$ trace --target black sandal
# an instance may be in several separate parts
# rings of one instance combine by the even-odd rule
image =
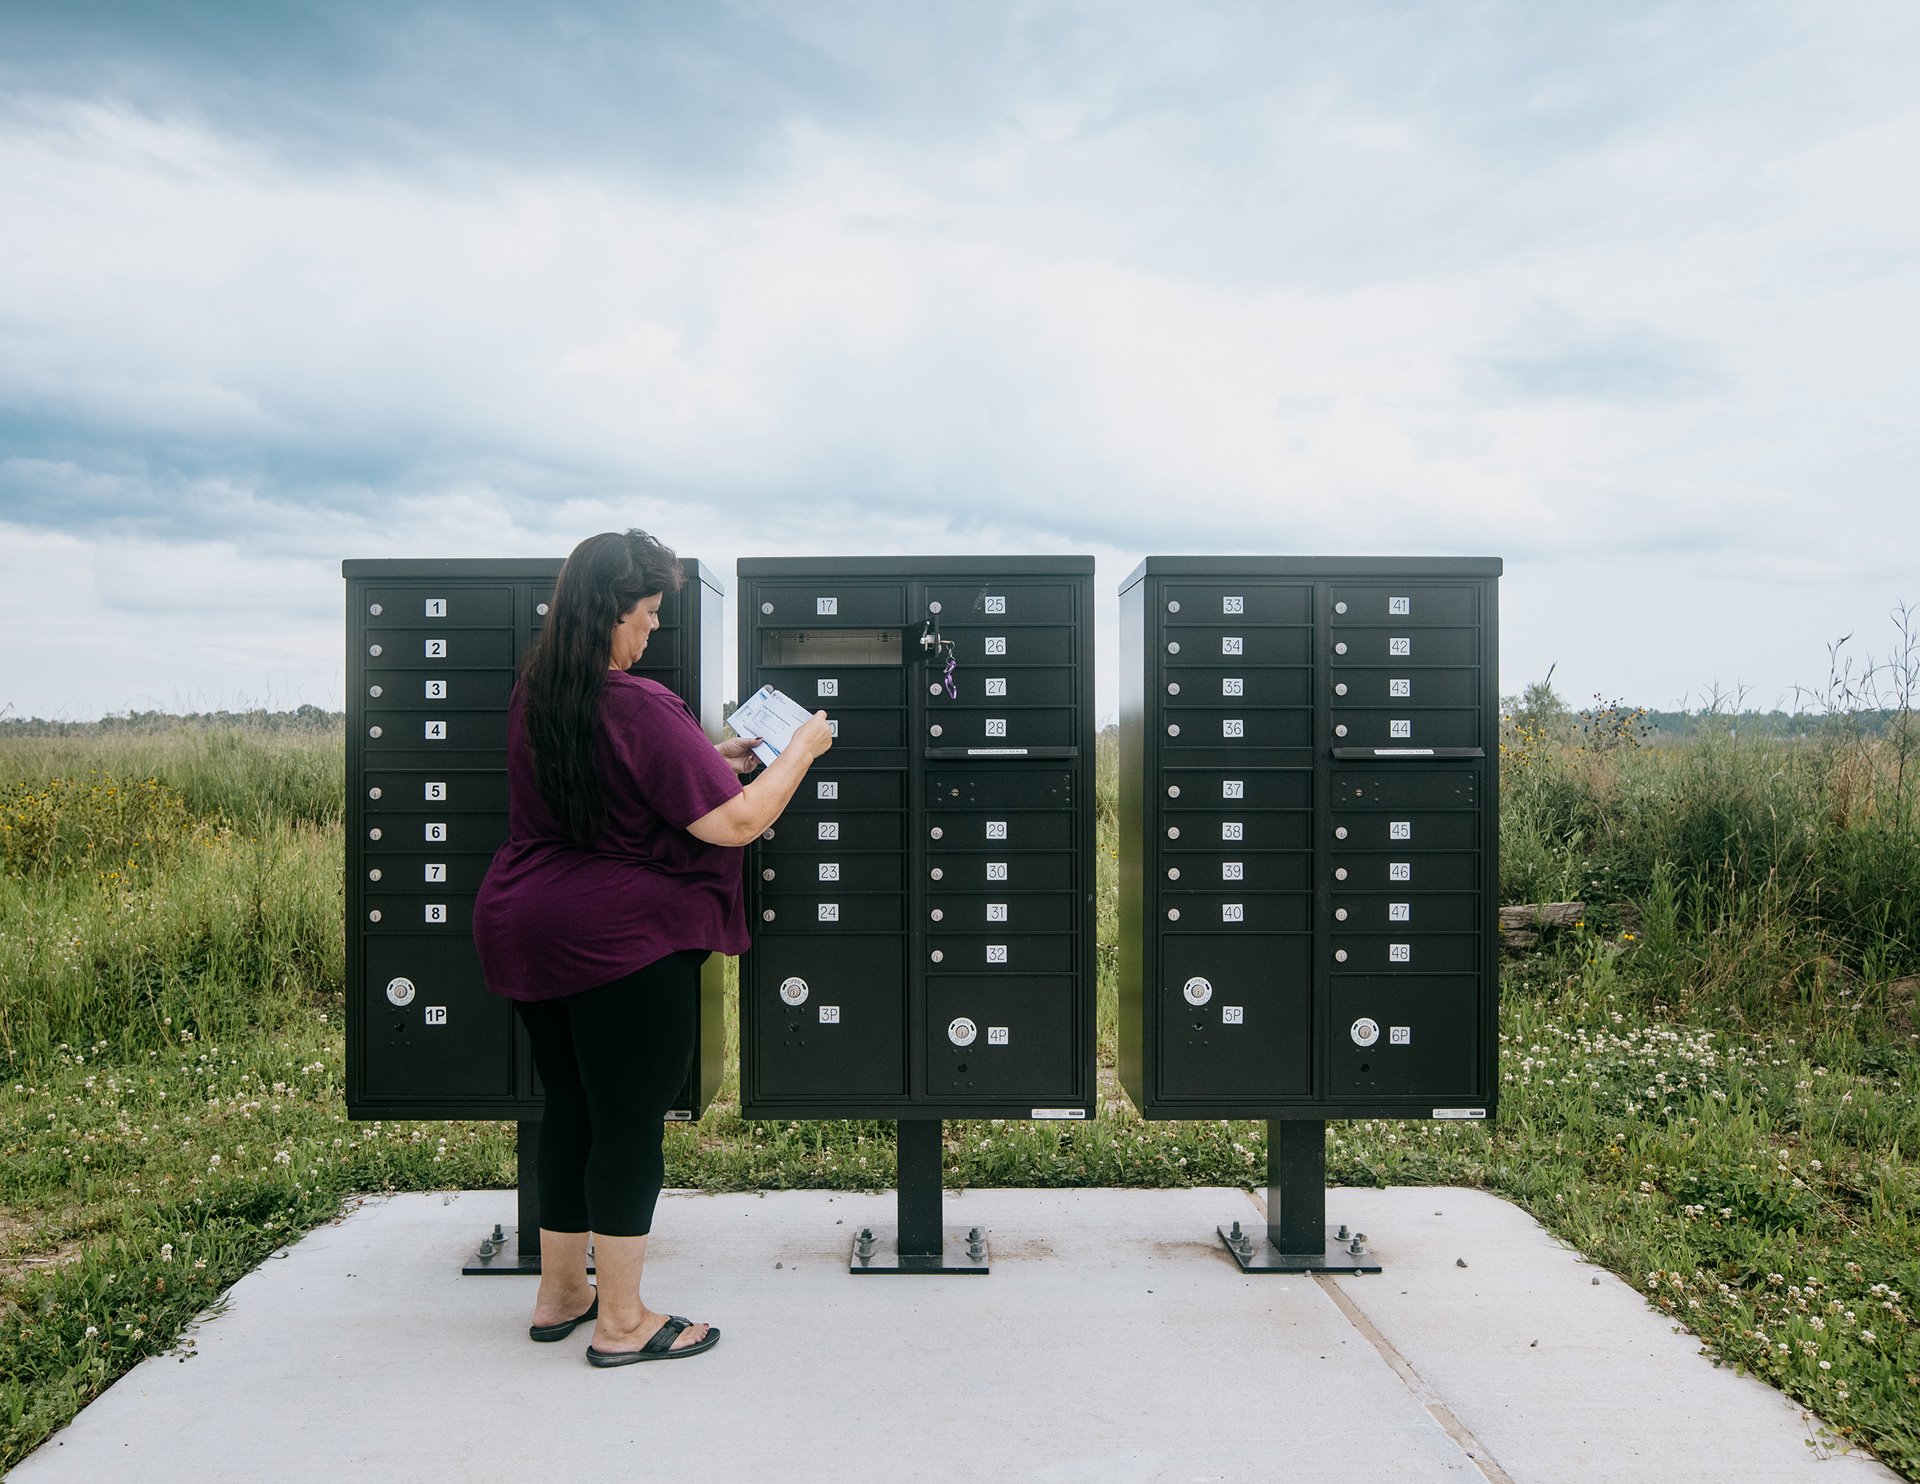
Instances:
[[[670,1316],[642,1348],[635,1351],[609,1352],[600,1351],[589,1345],[586,1351],[587,1360],[594,1366],[606,1368],[653,1360],[683,1358],[703,1353],[718,1343],[720,1332],[717,1327],[709,1326],[706,1336],[694,1344],[674,1349],[674,1342],[694,1322],[680,1316]]]
[[[597,1318],[597,1294],[586,1311],[571,1320],[548,1326],[529,1325],[529,1337],[537,1342],[554,1342],[566,1338],[578,1325]]]

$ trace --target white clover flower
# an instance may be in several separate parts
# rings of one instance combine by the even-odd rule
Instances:
[[[163,1243],[160,1249],[161,1261],[170,1263],[173,1259],[173,1248],[171,1243]]]
[[[97,1326],[89,1325],[84,1332],[84,1338],[93,1338],[98,1336],[99,1332]]]

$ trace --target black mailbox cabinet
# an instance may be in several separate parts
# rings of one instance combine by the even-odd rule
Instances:
[[[751,558],[739,562],[740,694],[771,684],[833,722],[836,744],[812,769],[786,813],[748,853],[748,893],[754,942],[740,966],[741,1088],[745,1116],[938,1120],[951,1117],[1087,1118],[1095,1100],[1094,822],[1091,557]]]
[[[1120,936],[1119,1024],[1121,1081],[1145,1117],[1308,1119],[1362,1117],[1487,1118],[1497,1099],[1497,560],[1152,556],[1130,575],[1121,591]]]
[[[351,1118],[539,1119],[542,1100],[528,1045],[508,1002],[486,992],[470,933],[471,906],[491,856],[506,837],[506,729],[508,701],[519,666],[544,622],[560,559],[346,560],[346,970],[347,1102]],[[720,736],[723,593],[713,573],[688,559],[681,591],[663,601],[658,629],[634,672],[662,682],[686,700],[711,736]],[[673,1116],[697,1118],[720,1086],[723,1044],[720,956],[703,969],[696,1056]]]

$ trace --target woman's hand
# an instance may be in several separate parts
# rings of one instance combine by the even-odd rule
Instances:
[[[815,712],[811,718],[796,729],[788,745],[788,750],[799,748],[810,761],[816,759],[830,749],[833,744],[833,734],[824,709]]]
[[[737,775],[749,776],[760,764],[752,749],[762,740],[756,737],[748,738],[734,737],[715,744],[718,752]]]

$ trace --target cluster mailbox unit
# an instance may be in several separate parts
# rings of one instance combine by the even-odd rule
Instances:
[[[1485,1119],[1494,1109],[1497,1070],[1497,560],[1154,556],[1132,573],[1121,591],[1120,1075],[1146,1117],[1270,1119],[1266,1240],[1231,1226],[1221,1236],[1247,1271],[1375,1270],[1358,1235],[1325,1232],[1324,1133],[1327,1118]]]
[[[517,1242],[498,1231],[469,1271],[538,1271],[532,1144],[542,1103],[530,1051],[507,1002],[486,992],[471,937],[471,908],[486,867],[506,834],[508,700],[523,657],[541,630],[561,562],[557,559],[346,560],[347,611],[346,870],[347,1104],[351,1118],[508,1118],[520,1121],[520,1225]],[[711,572],[686,559],[682,589],[662,602],[659,628],[634,672],[658,680],[682,696],[712,736],[720,735],[723,593]],[[721,958],[713,957],[703,973],[695,1059],[674,1116],[697,1118],[719,1087],[722,1069]]]
[[[747,873],[754,941],[740,969],[741,1100],[745,1117],[898,1119],[899,1233],[856,1239],[854,1272],[985,1271],[984,1243],[945,1236],[940,1225],[940,1122],[947,1117],[1086,1118],[1093,1110],[1095,1021],[1091,557],[744,559],[738,564],[741,695],[769,684],[831,718],[836,740],[777,824],[748,852]]]

